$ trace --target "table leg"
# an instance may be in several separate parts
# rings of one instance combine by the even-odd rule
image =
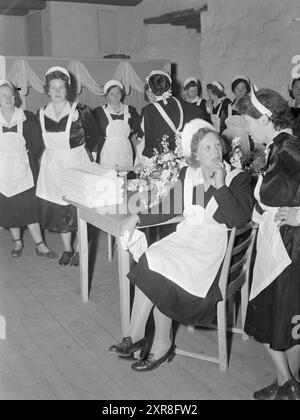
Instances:
[[[130,282],[127,276],[130,270],[130,265],[129,252],[124,250],[123,249],[120,242],[120,238],[118,236],[117,240],[118,248],[118,259],[119,281],[120,301],[121,323],[121,332],[123,337],[126,337],[130,335]]]
[[[112,262],[113,256],[113,239],[112,235],[108,234],[108,258],[109,262]]]
[[[87,222],[80,217],[80,211],[79,208],[77,212],[78,220],[78,238],[79,242],[80,262],[80,274],[81,290],[81,294],[83,302],[88,302],[89,296],[89,278],[88,280],[89,275],[88,268],[88,243],[87,226]]]

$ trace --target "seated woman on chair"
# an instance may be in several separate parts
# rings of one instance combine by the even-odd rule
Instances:
[[[249,221],[252,211],[253,201],[250,176],[239,170],[232,170],[228,164],[223,162],[223,154],[220,137],[212,126],[205,121],[198,119],[187,124],[183,132],[183,147],[190,165],[183,169],[177,182],[167,198],[172,203],[171,207],[177,205],[175,198],[179,198],[185,220],[178,225],[176,232],[157,242],[147,249],[129,275],[131,282],[136,286],[131,321],[131,336],[123,338],[120,343],[111,347],[109,351],[123,357],[131,358],[134,353],[141,350],[145,356],[131,366],[135,371],[150,371],[166,360],[171,361],[175,354],[175,347],[170,337],[172,320],[197,325],[213,322],[217,302],[222,299],[218,284],[218,277],[227,246],[228,228],[241,227]],[[131,215],[123,230],[132,234],[136,226],[140,227],[168,220],[175,216],[174,208],[167,214],[145,214]],[[144,337],[147,319],[154,306],[155,335],[149,355],[145,355],[148,346]]]

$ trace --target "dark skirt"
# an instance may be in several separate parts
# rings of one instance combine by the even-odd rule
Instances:
[[[286,249],[292,261],[291,265],[284,270],[274,281],[255,298],[249,302],[245,326],[245,330],[248,335],[252,336],[259,342],[265,344],[269,344],[273,350],[282,351],[290,349],[296,345],[300,345],[300,336],[299,319],[297,320],[300,314],[300,227],[293,228],[286,226],[280,229]]]
[[[193,325],[203,325],[212,323],[216,315],[216,305],[218,301],[222,300],[222,296],[218,285],[219,277],[219,273],[217,276],[206,297],[202,298],[192,295],[162,275],[149,269],[148,263],[145,253],[137,264],[128,275],[131,282],[143,292],[163,314],[172,319],[181,323]]]
[[[41,199],[39,199],[39,218],[42,228],[53,232],[60,233],[77,232],[77,208],[71,205],[65,206],[54,203]]]
[[[0,193],[0,226],[5,228],[9,228],[22,227],[39,222],[38,213],[38,200],[35,194],[35,187],[11,197],[7,197]]]

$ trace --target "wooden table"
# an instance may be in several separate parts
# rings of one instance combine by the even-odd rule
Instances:
[[[89,208],[84,205],[65,199],[71,204],[77,208],[78,224],[78,234],[80,258],[80,271],[81,293],[83,302],[88,302],[89,298],[89,281],[88,258],[88,246],[87,223],[88,223],[115,237],[117,241],[118,259],[118,270],[119,284],[120,304],[121,326],[122,337],[126,337],[130,335],[130,282],[127,276],[130,270],[130,256],[128,251],[122,248],[120,238],[120,234],[124,220],[128,217],[125,211],[120,211],[121,214],[107,214],[102,208],[100,212],[94,208]],[[180,216],[163,223],[149,226],[152,227],[178,223],[184,219]]]

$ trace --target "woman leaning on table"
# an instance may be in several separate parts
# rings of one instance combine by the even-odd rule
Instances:
[[[254,399],[300,400],[299,370],[300,366],[300,336],[295,333],[295,323],[300,313],[300,232],[299,219],[294,208],[300,206],[300,144],[298,139],[292,135],[292,119],[288,104],[277,92],[267,89],[261,89],[255,94],[252,89],[251,95],[239,101],[238,107],[247,124],[249,133],[257,143],[267,143],[267,162],[263,173],[259,178],[255,192],[257,203],[254,213],[254,220],[260,223],[257,242],[257,254],[254,269],[253,279],[245,326],[245,331],[265,346],[276,367],[276,380],[270,385],[254,393]]]
[[[52,258],[58,258],[57,254],[49,249],[42,238],[40,227],[38,223],[38,201],[35,195],[35,185],[38,172],[38,160],[43,150],[42,136],[38,121],[34,114],[16,107],[15,102],[17,95],[13,85],[8,81],[4,80],[0,80],[0,226],[4,227],[9,229],[13,239],[14,245],[11,256],[17,258],[21,256],[24,247],[21,232],[21,228],[27,226],[32,237],[36,245],[36,251],[37,255]]]
[[[92,161],[91,153],[98,145],[100,136],[90,111],[87,106],[72,101],[71,77],[67,70],[61,67],[53,67],[46,72],[44,89],[50,98],[50,102],[38,112],[43,136],[45,149],[42,157],[36,193],[39,198],[40,216],[41,225],[48,230],[60,233],[64,250],[59,261],[59,265],[79,265],[79,254],[76,247],[74,251],[72,244],[72,233],[77,233],[77,225],[76,208],[68,203],[63,199],[62,182],[63,170],[69,167],[84,165]]]

